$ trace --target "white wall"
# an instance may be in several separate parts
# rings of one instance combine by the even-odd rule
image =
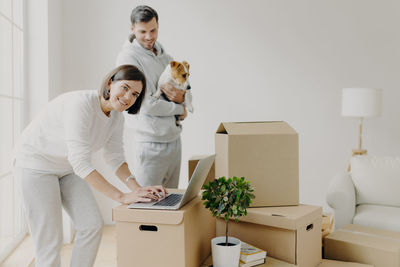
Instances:
[[[372,155],[398,155],[400,150],[400,134],[399,117],[400,81],[398,77],[400,69],[400,2],[393,0],[331,0],[327,1],[311,0],[292,1],[284,0],[254,0],[250,1],[228,0],[186,1],[182,0],[154,1],[69,0],[63,1],[62,24],[62,74],[63,88],[57,92],[82,89],[97,89],[104,75],[114,67],[116,56],[128,33],[130,12],[137,4],[148,4],[156,9],[160,16],[160,30],[159,39],[171,55],[178,59],[186,59],[191,65],[191,81],[196,112],[183,122],[183,161],[180,187],[186,187],[187,159],[194,154],[208,154],[214,152],[214,133],[220,121],[285,120],[298,131],[300,140],[300,200],[304,203],[326,205],[324,201],[327,185],[334,174],[345,169],[352,149],[357,146],[357,121],[340,116],[341,92],[342,87],[375,87],[384,89],[383,112],[381,117],[365,121],[364,145]],[[97,194],[106,222],[111,223],[111,207],[116,204]],[[95,161],[112,182],[120,186],[107,169],[102,168],[98,154]]]
[[[48,0],[48,7],[49,11],[48,16],[49,23],[48,24],[48,29],[49,35],[48,40],[49,44],[48,48],[49,56],[48,60],[49,70],[49,85],[50,91],[49,98],[52,99],[62,93],[63,93],[63,63],[64,59],[63,54],[63,33],[62,28],[63,22],[63,0]]]
[[[46,0],[39,0],[34,3],[31,1],[24,1],[25,16],[24,27],[24,73],[25,77],[24,96],[26,100],[25,103],[27,106],[24,113],[23,126],[26,126],[34,117],[39,111],[49,100],[49,82],[48,59],[49,55],[48,40],[48,32],[46,28],[48,24],[48,6]]]

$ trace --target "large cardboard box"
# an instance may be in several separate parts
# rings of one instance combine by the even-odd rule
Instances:
[[[324,240],[324,257],[328,259],[357,262],[374,265],[376,267],[400,267],[400,232],[397,232],[372,228],[359,225],[350,224],[329,234]]]
[[[229,177],[235,176],[240,177],[244,176],[251,184],[254,188],[256,197],[250,207],[277,206],[298,205],[299,201],[299,181],[298,136],[297,132],[286,123],[282,121],[277,122],[224,122],[220,124],[215,136],[215,149],[216,153],[215,166],[215,174],[217,178],[222,176]]]
[[[157,267],[161,266],[186,267],[198,267],[207,257],[211,252],[211,240],[215,235],[215,220],[209,211],[205,209],[199,196],[198,196],[179,210],[175,211],[159,210],[151,210],[129,209],[124,205],[117,207],[113,209],[113,218],[116,223],[117,247],[117,261],[118,267]]]
[[[196,167],[199,160],[209,156],[210,155],[194,155],[190,157],[188,161],[188,173],[189,181]],[[211,181],[215,179],[215,162],[214,162],[208,174],[204,183],[204,184],[208,184]]]
[[[228,234],[230,236],[236,237],[243,241],[267,251],[267,255],[280,260],[303,267],[313,267],[318,265],[321,261],[321,231],[322,211],[321,207],[306,205],[301,205],[297,206],[252,208],[247,209],[248,215],[240,218],[239,222],[229,221]],[[217,220],[216,235],[221,236],[225,235],[225,221],[221,219]]]

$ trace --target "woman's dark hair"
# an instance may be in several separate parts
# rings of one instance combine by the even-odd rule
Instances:
[[[135,114],[139,112],[142,102],[146,92],[146,80],[145,76],[136,66],[130,65],[121,65],[110,72],[104,79],[101,85],[99,92],[102,97],[106,100],[109,100],[110,96],[109,90],[107,87],[110,80],[113,82],[124,80],[141,81],[143,87],[141,92],[134,103],[131,107],[126,110],[130,114]]]
[[[156,11],[152,8],[148,6],[144,5],[140,5],[142,6],[138,6],[132,10],[131,17],[131,24],[134,26],[135,23],[140,22],[148,22],[153,19],[154,16],[156,19],[157,24],[158,22],[158,15]]]

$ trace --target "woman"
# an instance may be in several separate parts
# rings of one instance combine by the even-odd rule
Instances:
[[[144,202],[156,200],[167,193],[163,186],[141,187],[132,176],[124,159],[122,143],[123,125],[122,111],[134,114],[139,111],[146,88],[146,81],[142,72],[132,65],[122,65],[112,71],[105,79],[99,91],[92,90],[71,92],[61,95],[49,103],[39,117],[35,119],[23,134],[16,151],[14,173],[16,178],[20,179],[25,209],[35,247],[35,266],[46,267],[60,266],[60,251],[62,244],[62,206],[70,216],[77,231],[75,238],[71,261],[71,266],[93,266],[102,234],[102,217],[89,185],[121,204],[128,204],[139,201]],[[130,193],[123,193],[106,181],[103,177],[91,164],[91,153],[103,148],[106,162],[110,164],[118,177],[124,182],[131,191]]]

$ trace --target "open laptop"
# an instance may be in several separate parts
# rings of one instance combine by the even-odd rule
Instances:
[[[147,209],[158,209],[177,210],[182,207],[188,202],[198,195],[203,184],[211,168],[215,158],[215,154],[202,159],[198,162],[196,167],[189,182],[187,189],[184,193],[176,193],[168,194],[165,198],[155,202],[145,203],[134,203],[129,205],[128,208]]]

